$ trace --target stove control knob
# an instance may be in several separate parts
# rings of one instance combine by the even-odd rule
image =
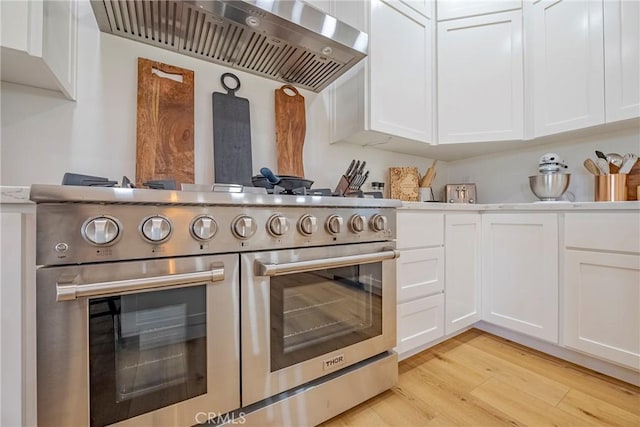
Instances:
[[[298,229],[300,233],[306,236],[309,236],[315,232],[318,228],[317,221],[316,217],[310,214],[305,214],[299,219],[298,224]]]
[[[341,216],[337,215],[330,215],[326,222],[326,228],[329,233],[336,235],[340,233],[343,223],[343,219]]]
[[[168,239],[172,231],[171,223],[168,219],[162,216],[157,215],[148,218],[142,223],[141,230],[144,238],[153,243],[159,243]]]
[[[279,214],[273,214],[269,219],[267,223],[267,231],[275,237],[280,237],[287,233],[289,226],[289,222],[287,218],[283,215]]]
[[[209,240],[213,238],[217,232],[218,227],[216,221],[211,217],[207,215],[202,215],[197,217],[192,221],[191,228],[191,232],[194,237],[198,240],[205,241]]]
[[[92,218],[88,220],[83,224],[82,231],[82,235],[86,241],[94,245],[107,245],[113,243],[119,235],[120,227],[117,221],[113,218],[102,216],[103,217]]]
[[[247,215],[238,216],[233,222],[231,228],[233,234],[238,238],[244,240],[248,239],[254,235],[256,231],[257,227],[256,222],[253,218]]]
[[[387,229],[387,217],[383,215],[377,214],[376,214],[371,217],[370,222],[369,224],[371,229],[375,232],[379,232],[384,231]]]
[[[349,223],[352,232],[356,233],[360,233],[364,231],[366,223],[366,218],[364,215],[360,215],[356,214],[356,215],[351,216]]]

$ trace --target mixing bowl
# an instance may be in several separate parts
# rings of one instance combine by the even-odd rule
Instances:
[[[559,199],[568,188],[570,181],[570,174],[565,174],[555,173],[553,174],[541,174],[529,177],[529,182],[531,190],[541,201],[555,201]]]

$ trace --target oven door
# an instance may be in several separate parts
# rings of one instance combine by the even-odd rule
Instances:
[[[190,426],[203,421],[212,413],[225,413],[240,407],[239,366],[239,322],[238,255],[224,255],[44,268],[37,271],[38,415],[39,425],[137,426],[144,425]]]
[[[246,406],[394,348],[396,340],[396,295],[395,260],[398,254],[392,242],[285,250],[241,255],[242,341],[242,405]]]

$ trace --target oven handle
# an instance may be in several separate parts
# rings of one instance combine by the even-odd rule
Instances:
[[[79,284],[74,281],[70,282],[56,282],[56,289],[57,292],[56,301],[65,301],[72,300],[82,297],[91,297],[132,292],[176,285],[191,286],[204,281],[211,282],[216,282],[224,280],[224,267],[220,267],[205,271],[170,275],[164,276],[140,278],[118,281]]]
[[[401,251],[394,249],[385,249],[384,251],[375,253],[354,255],[340,257],[311,260],[278,264],[272,264],[256,261],[255,270],[256,276],[278,276],[312,271],[327,268],[334,268],[354,265],[371,263],[398,258]]]

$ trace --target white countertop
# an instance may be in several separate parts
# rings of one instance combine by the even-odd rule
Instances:
[[[613,210],[640,211],[640,201],[614,202],[597,202],[587,201],[585,202],[548,202],[481,204],[462,204],[431,202],[402,202],[402,206],[398,209],[407,210],[450,211],[564,211],[587,210]],[[33,204],[30,200],[30,187],[26,186],[0,186],[0,204]]]
[[[431,202],[404,202],[400,209],[405,210],[451,211],[565,211],[588,210],[613,210],[640,211],[640,201],[614,202],[590,202],[546,202],[524,203],[484,204],[462,204]]]
[[[30,187],[26,186],[0,186],[0,204],[34,204],[30,200]]]

